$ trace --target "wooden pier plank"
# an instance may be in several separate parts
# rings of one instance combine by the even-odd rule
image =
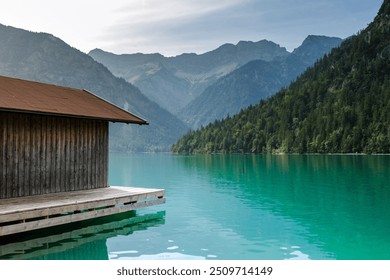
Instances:
[[[109,215],[130,211],[140,208],[165,203],[164,189],[152,189],[128,187],[112,187],[60,193],[39,195],[35,196],[4,199],[0,199],[0,236],[58,225]],[[12,222],[13,224],[7,225],[7,223]],[[28,218],[33,220],[27,222]],[[53,215],[62,215],[58,217]],[[68,215],[64,214],[71,213]],[[38,220],[33,219],[38,218]]]
[[[71,223],[77,222],[100,217],[105,216],[126,212],[134,210],[145,207],[161,204],[165,202],[165,199],[150,200],[152,201],[137,202],[133,204],[116,207],[106,208],[99,210],[95,210],[83,213],[75,214],[52,218],[35,221],[0,227],[0,236],[13,234],[28,231],[39,229]]]

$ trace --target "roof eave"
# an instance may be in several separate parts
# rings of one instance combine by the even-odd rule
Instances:
[[[131,113],[125,110],[109,101],[95,94],[88,90],[84,89],[82,90],[89,94],[90,94],[99,99],[109,104],[126,113],[140,120],[138,121],[128,121],[120,120],[114,121],[116,120],[111,120],[109,121],[116,122],[120,122],[128,124],[132,123],[134,124],[145,125],[149,125],[149,123],[143,118],[133,113]]]
[[[81,119],[98,120],[116,123],[134,124],[143,125],[150,125],[147,121],[140,118],[141,121],[130,121],[122,119],[103,118],[97,117],[86,116],[76,115],[67,114],[53,113],[38,111],[26,110],[7,108],[0,108],[0,112],[19,113],[34,115],[50,116],[59,117],[64,117],[77,119]]]

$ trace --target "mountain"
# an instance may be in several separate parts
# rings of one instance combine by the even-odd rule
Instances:
[[[184,124],[171,114],[144,96],[139,89],[130,84],[123,79],[115,77],[106,67],[94,60],[89,56],[71,47],[58,38],[46,33],[35,33],[11,27],[0,25],[0,75],[1,75],[77,88],[86,89],[119,106],[148,120],[150,124],[149,126],[142,126],[115,124],[110,126],[110,145],[111,150],[142,151],[154,151],[167,150],[187,129]]]
[[[316,61],[326,54],[332,49],[339,46],[343,40],[336,37],[331,37],[316,35],[309,35],[298,48],[297,48],[291,53],[301,58],[302,62],[309,66],[313,65]]]
[[[216,120],[238,113],[240,110],[258,102],[262,99],[265,99],[278,91],[281,87],[286,86],[295,78],[306,69],[306,65],[299,60],[296,56],[291,56],[282,60],[269,62],[261,60],[252,61],[220,79],[212,85],[205,89],[203,93],[191,102],[179,112],[179,119],[183,120],[187,125],[194,129],[204,126]]]
[[[229,115],[233,115],[237,113],[242,109],[247,107],[269,97],[274,94],[282,88],[287,86],[303,72],[308,67],[313,65],[315,61],[323,56],[333,48],[339,46],[342,41],[340,38],[310,35],[304,41],[301,46],[295,49],[293,53],[281,58],[281,56],[271,61],[257,60],[250,62],[219,79],[215,83],[204,90],[204,92],[192,101],[178,113],[178,117],[194,130],[206,125],[218,119],[222,119]]]
[[[114,75],[121,77],[139,87],[144,94],[151,100],[156,102],[169,111],[175,114],[183,108],[192,100],[198,96],[209,86],[215,82],[220,78],[250,61],[258,59],[268,61],[289,56],[287,50],[272,42],[265,40],[257,42],[241,41],[237,45],[229,44],[225,44],[214,50],[200,55],[192,53],[179,55],[174,57],[165,57],[160,54],[129,54],[117,55],[97,49],[91,51],[89,55],[99,62],[107,66]]]
[[[172,150],[179,153],[242,152],[251,152],[255,153],[268,152],[309,153],[390,153],[390,0],[385,0],[373,22],[364,30],[344,41],[339,47],[334,49],[302,74],[296,81],[270,98],[237,114],[222,121],[217,121],[200,130],[188,133],[175,144]]]

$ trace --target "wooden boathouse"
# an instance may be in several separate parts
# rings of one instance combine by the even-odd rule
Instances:
[[[0,76],[0,236],[12,234],[129,211],[142,207],[164,203],[164,190],[108,186],[108,140],[109,122],[118,122],[143,125],[148,122],[106,101],[87,91],[12,78]]]

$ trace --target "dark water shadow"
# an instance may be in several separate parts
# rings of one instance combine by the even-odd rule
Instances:
[[[135,211],[104,217],[72,224],[54,227],[42,230],[33,231],[26,233],[3,237],[0,238],[0,259],[21,259],[25,260],[36,259],[77,260],[101,260],[108,259],[108,253],[106,243],[107,239],[120,235],[130,235],[137,231],[142,231],[147,229],[165,224],[165,211],[161,211],[156,213],[151,214],[137,215]]]

